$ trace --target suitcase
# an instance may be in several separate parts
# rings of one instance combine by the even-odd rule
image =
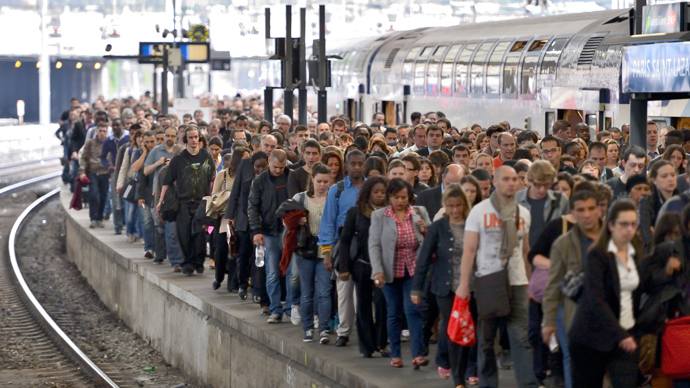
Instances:
[[[661,366],[662,372],[669,378],[674,380],[685,379],[690,379],[690,316],[686,316],[667,321],[662,335],[662,343]]]

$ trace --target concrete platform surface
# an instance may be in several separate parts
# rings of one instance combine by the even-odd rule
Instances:
[[[160,266],[143,257],[143,245],[128,244],[125,235],[114,235],[112,220],[102,229],[89,229],[88,208],[81,211],[69,210],[70,191],[64,189],[60,199],[66,211],[67,250],[69,255],[107,306],[117,313],[128,326],[162,352],[167,361],[215,387],[352,387],[453,387],[452,381],[440,379],[434,360],[435,344],[430,349],[430,365],[413,371],[408,343],[403,343],[403,369],[391,369],[388,358],[375,357],[367,360],[359,354],[355,332],[345,348],[335,348],[335,334],[330,345],[303,342],[301,326],[293,326],[285,316],[282,324],[269,325],[257,304],[251,303],[251,296],[245,301],[226,291],[224,285],[217,291],[212,291],[213,271],[207,268],[204,274],[187,277],[174,273],[167,261]],[[513,370],[499,372],[500,386],[508,388],[517,387]]]

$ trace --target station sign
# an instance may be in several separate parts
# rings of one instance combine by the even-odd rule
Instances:
[[[180,51],[184,63],[208,63],[210,60],[210,46],[208,42],[178,42],[176,44]],[[169,50],[173,47],[173,43],[169,42],[139,42],[139,56],[148,57],[151,58],[140,58],[138,63],[163,64],[163,49],[166,44]]]
[[[685,3],[669,3],[647,6],[643,6],[643,23],[642,34],[661,33],[668,33],[684,31],[685,13],[687,7]]]
[[[623,93],[667,93],[690,92],[690,42],[672,43],[628,46],[623,48],[622,72],[621,77]]]

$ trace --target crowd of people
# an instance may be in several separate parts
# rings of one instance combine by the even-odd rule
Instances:
[[[414,369],[428,365],[430,344],[436,344],[435,361],[439,376],[456,386],[498,387],[498,369],[514,369],[519,387],[601,387],[607,374],[612,387],[636,387],[651,379],[659,386],[689,387],[690,380],[669,381],[660,371],[658,357],[644,369],[639,362],[643,336],[660,336],[665,318],[687,314],[690,252],[690,180],[685,172],[690,144],[690,129],[660,128],[654,120],[647,123],[647,149],[628,143],[629,125],[599,131],[593,141],[588,124],[557,120],[547,135],[512,127],[505,120],[485,128],[477,124],[456,128],[442,112],[412,113],[410,123],[387,127],[383,113],[375,113],[370,124],[352,121],[345,115],[319,121],[315,112],[306,123],[295,124],[277,108],[275,123],[263,120],[263,106],[258,98],[218,100],[213,115],[207,123],[201,111],[182,117],[158,114],[148,97],[81,104],[76,98],[64,117],[58,134],[65,142],[66,183],[88,181],[90,228],[102,228],[111,216],[115,234],[125,234],[129,243],[142,243],[143,256],[187,276],[204,273],[207,256],[214,271],[213,290],[224,288],[257,305],[269,324],[280,324],[285,317],[303,329],[303,341],[329,344],[335,334],[335,347],[347,346],[356,329],[359,351],[364,358],[389,357],[391,367],[403,368],[402,345],[408,341]],[[446,331],[456,297],[468,301],[476,326],[477,345],[467,348],[450,341]],[[677,289],[672,302],[659,306],[643,303],[669,287]]]

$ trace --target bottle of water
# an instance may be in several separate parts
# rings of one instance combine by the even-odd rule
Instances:
[[[261,244],[263,245],[258,245],[255,250],[255,265],[258,267],[262,267],[264,266],[265,246],[265,245]]]

